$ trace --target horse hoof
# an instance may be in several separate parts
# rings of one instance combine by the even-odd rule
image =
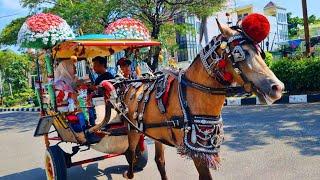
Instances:
[[[131,175],[127,172],[129,171],[125,171],[123,174],[123,177],[127,179],[133,179],[134,175],[132,173]]]

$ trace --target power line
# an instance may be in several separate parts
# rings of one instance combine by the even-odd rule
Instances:
[[[18,13],[12,14],[10,15],[0,16],[0,18],[4,18],[14,16],[20,14],[20,12]]]

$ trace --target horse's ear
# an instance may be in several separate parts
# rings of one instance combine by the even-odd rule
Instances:
[[[234,32],[231,28],[224,24],[220,24],[219,20],[216,18],[216,21],[219,29],[222,35],[223,34],[225,36],[229,37],[235,34],[234,33]]]
[[[236,24],[236,26],[237,26],[241,27],[242,21],[242,19],[239,19]]]

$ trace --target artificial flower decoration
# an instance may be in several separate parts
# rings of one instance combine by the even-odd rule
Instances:
[[[44,49],[52,48],[55,44],[64,40],[74,38],[74,34],[73,34],[72,30],[65,20],[64,20],[58,16],[48,13],[42,13],[29,17],[24,23],[21,28],[18,34],[18,44],[22,47],[31,48]]]
[[[118,20],[117,20],[109,25],[105,30],[104,33],[107,34],[112,35],[116,38],[114,39],[133,39],[146,40],[150,40],[150,34],[148,30],[142,22],[138,20],[130,18],[123,18]]]
[[[250,14],[243,19],[241,24],[243,32],[245,33],[247,37],[254,41],[254,42],[258,44],[268,36],[270,31],[270,24],[267,18],[263,15],[257,13],[254,13]]]

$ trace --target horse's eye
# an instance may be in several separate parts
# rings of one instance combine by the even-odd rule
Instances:
[[[245,54],[245,58],[246,60],[249,56],[250,58],[250,54],[249,51],[245,50],[244,49]]]

